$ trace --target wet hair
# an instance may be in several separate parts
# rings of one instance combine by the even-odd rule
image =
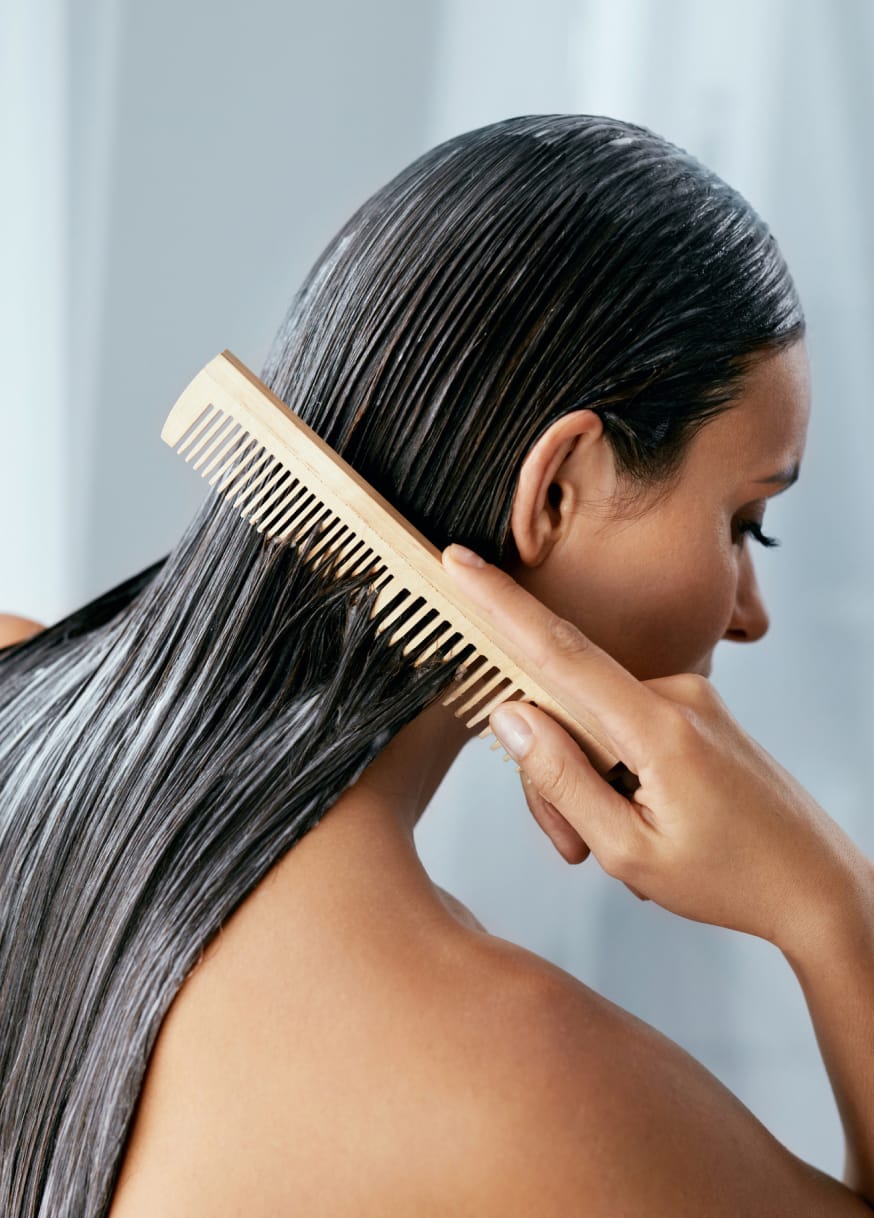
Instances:
[[[318,822],[396,732],[444,691],[455,671],[441,651],[418,668],[375,630],[372,588],[359,577],[334,580],[310,570],[301,547],[265,539],[210,490],[171,553],[34,637],[0,653],[0,1208],[6,1216],[107,1213],[152,1047],[173,998],[218,931],[274,864]],[[537,115],[509,119],[455,137],[426,152],[362,205],[325,249],[296,295],[259,375],[438,547],[459,540],[504,566],[515,556],[508,520],[520,466],[534,442],[558,417],[586,407],[602,417],[630,508],[675,484],[692,434],[736,401],[753,361],[800,339],[805,325],[797,293],[770,229],[742,197],[692,156],[642,127],[595,115]]]

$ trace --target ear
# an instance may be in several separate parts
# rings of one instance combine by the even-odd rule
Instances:
[[[597,494],[605,477],[613,472],[612,454],[599,416],[586,408],[562,416],[541,435],[526,456],[520,471],[512,507],[510,525],[520,558],[527,566],[537,566],[544,560],[567,524],[574,504],[591,494]],[[609,472],[604,463],[609,458]]]

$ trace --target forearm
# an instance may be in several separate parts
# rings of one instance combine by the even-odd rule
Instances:
[[[859,852],[849,864],[842,895],[787,943],[779,945],[802,987],[842,1122],[847,1144],[844,1183],[874,1208],[874,865]]]

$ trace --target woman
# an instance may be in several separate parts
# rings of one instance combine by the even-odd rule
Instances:
[[[665,1180],[702,1153],[711,1213],[803,1213],[852,1195],[790,1155],[710,1076],[667,1040],[540,958],[492,935],[429,879],[416,855],[412,827],[468,734],[438,701],[454,674],[441,655],[417,670],[375,632],[366,585],[312,574],[298,550],[268,542],[211,496],[171,555],[0,658],[0,783],[2,806],[3,1213],[101,1215],[563,1213],[586,1190],[578,1212],[614,1213],[615,1179],[637,1180],[643,1197],[666,1196]],[[511,119],[455,138],[425,154],[366,202],[328,246],[296,296],[261,377],[436,544],[466,541],[575,623],[641,680],[704,670],[719,638],[753,641],[768,627],[744,535],[760,539],[765,498],[787,484],[804,448],[808,407],[801,305],[772,235],[746,202],[691,157],[645,129],[601,117],[552,115]],[[701,1173],[676,1185],[687,1205],[647,1213],[702,1214]],[[563,847],[572,858],[588,848],[577,833]],[[616,1071],[637,1086],[630,1108]],[[563,1141],[558,1176],[547,1150]],[[657,1127],[663,1154],[648,1153]]]

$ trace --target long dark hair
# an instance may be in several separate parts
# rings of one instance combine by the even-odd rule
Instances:
[[[43,632],[0,653],[0,1207],[5,1215],[106,1214],[152,1046],[175,994],[217,931],[281,856],[312,828],[398,730],[444,690],[454,672],[440,653],[418,669],[375,631],[372,590],[360,577],[336,581],[310,571],[299,548],[266,540],[210,491],[172,553]],[[691,434],[733,403],[752,360],[801,338],[805,325],[796,291],[772,234],[746,201],[693,157],[642,127],[595,115],[539,115],[509,119],[458,136],[425,153],[364,203],[330,243],[296,295],[260,376],[439,548],[456,539],[505,565],[515,554],[508,522],[519,467],[534,441],[559,416],[586,406],[601,415],[629,498],[676,481]]]

